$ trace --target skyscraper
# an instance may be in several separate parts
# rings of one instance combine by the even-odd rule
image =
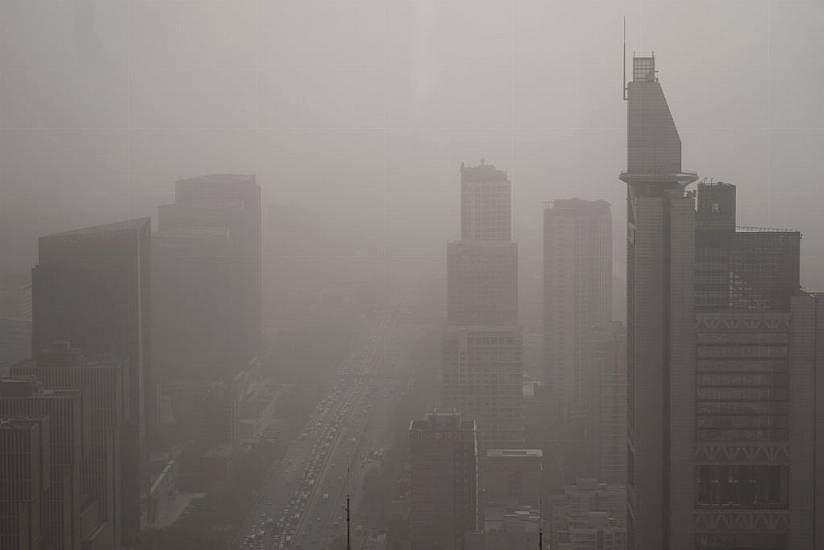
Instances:
[[[117,362],[90,363],[67,342],[59,342],[40,352],[35,359],[21,362],[10,368],[11,377],[35,380],[43,386],[49,388],[80,391],[84,415],[88,421],[84,439],[84,453],[80,470],[80,488],[87,501],[94,500],[101,520],[110,524],[115,543],[119,545],[123,528],[122,523],[128,523],[122,511],[134,505],[124,499],[123,487],[129,484],[120,470],[129,464],[128,458],[123,456],[121,449],[121,439],[124,435],[123,430],[124,405],[123,396],[126,390],[121,365]]]
[[[50,482],[48,417],[2,417],[0,421],[0,518],[0,547],[23,550],[39,550],[43,548],[44,538],[43,506],[46,501]]]
[[[32,272],[33,329],[32,350],[33,357],[57,340],[69,341],[91,360],[115,360],[122,365],[127,386],[125,395],[122,475],[125,479],[122,540],[126,544],[132,544],[140,527],[140,500],[148,484],[149,429],[153,422],[154,405],[151,360],[151,265],[150,218],[143,218],[87,228],[41,237],[39,241],[39,262]]]
[[[610,348],[619,342],[613,337],[612,318],[612,222],[609,202],[571,199],[553,201],[544,211],[543,254],[544,270],[544,382],[566,412],[567,423],[562,438],[563,469],[568,482],[582,476],[598,477],[600,468],[599,437],[601,390],[617,390],[615,383],[601,387],[602,370],[611,364]]]
[[[696,174],[682,171],[680,138],[656,74],[654,57],[635,57],[633,61],[633,79],[628,84],[627,168],[619,178],[627,184],[627,260],[628,496],[628,547],[640,550],[674,550],[689,547],[694,485],[692,464],[693,418],[691,414],[694,386],[694,309],[693,305],[694,199],[684,188],[697,179]]]
[[[153,283],[154,331],[157,336],[154,355],[159,377],[165,382],[185,380],[214,380],[232,375],[259,354],[261,302],[261,207],[260,190],[253,175],[229,175],[217,174],[177,181],[175,189],[175,203],[159,207],[158,231],[153,238]],[[175,334],[174,338],[160,338],[160,334]]]
[[[517,317],[517,245],[511,241],[511,186],[506,173],[482,162],[478,167],[461,166],[461,240],[449,243],[447,248],[448,296],[448,328],[443,340],[443,404],[446,409],[461,411],[466,417],[475,419],[483,446],[505,447],[522,445],[520,416],[522,401],[522,336]]]
[[[584,368],[585,354],[600,333],[609,326],[612,319],[612,221],[609,203],[605,201],[587,201],[579,199],[553,201],[544,211],[544,233],[543,231],[545,364],[544,382],[559,396],[575,396],[579,389],[578,377]]]
[[[824,435],[824,418],[818,405],[824,386],[815,373],[824,367],[820,346],[824,339],[824,298],[801,290],[799,271],[800,232],[790,230],[736,227],[736,186],[724,183],[699,183],[697,193],[684,193],[684,186],[697,178],[680,170],[680,143],[654,70],[654,58],[636,58],[628,93],[628,170],[620,176],[628,185],[628,374],[628,543],[633,550],[714,550],[719,549],[812,550],[824,544],[818,525],[824,523],[824,485],[819,478],[824,466],[818,442]]]
[[[424,419],[411,421],[409,429],[410,457],[410,530],[411,550],[451,550],[464,548],[464,533],[476,530],[478,506],[478,446],[475,421],[463,418],[459,413],[428,413]]]
[[[823,426],[816,418],[816,373],[820,360],[815,351],[822,337],[822,298],[802,292],[799,277],[800,233],[796,231],[747,227],[736,230],[735,185],[703,182],[698,185],[695,267],[696,307],[695,466],[696,491],[694,520],[696,549],[734,548],[811,550],[819,547],[815,542],[816,504],[822,496],[815,472],[823,471],[813,443]]]
[[[469,166],[461,165],[461,241],[510,241],[512,224],[511,201],[512,188],[505,171],[499,170],[481,160],[479,166]]]
[[[17,380],[1,379],[0,384],[0,417],[13,418],[46,418],[48,425],[48,472],[43,472],[50,477],[40,520],[45,548],[58,548],[68,550],[80,550],[82,539],[80,472],[83,452],[83,436],[84,432],[80,392],[73,390],[53,390],[45,388],[30,380]],[[21,454],[26,449],[20,446]]]

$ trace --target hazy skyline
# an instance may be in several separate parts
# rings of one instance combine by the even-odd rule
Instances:
[[[613,204],[616,274],[624,273],[624,187],[616,178],[625,165],[625,110],[621,97],[621,18],[627,15],[628,55],[654,50],[684,146],[684,168],[738,185],[740,223],[797,228],[803,232],[802,279],[809,289],[824,284],[824,228],[819,220],[817,154],[824,146],[824,63],[817,54],[824,49],[824,5],[819,2],[735,1],[711,2],[460,2],[359,0],[355,2],[99,1],[3,2],[0,8],[0,264],[5,271],[25,271],[34,263],[37,235],[84,225],[155,214],[157,205],[171,202],[175,179],[213,172],[255,173],[268,203],[300,206],[328,221],[329,232],[347,231],[396,256],[420,256],[441,262],[445,239],[457,236],[459,164],[483,159],[507,171],[513,184],[514,238],[520,242],[524,277],[538,278],[541,213],[544,200],[573,197],[608,200]]]

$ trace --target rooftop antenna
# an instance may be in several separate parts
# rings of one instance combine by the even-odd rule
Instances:
[[[539,520],[538,543],[538,550],[544,550],[543,543],[543,520],[544,522],[543,513],[543,497],[541,494],[539,497]],[[541,479],[543,479],[543,464],[539,464],[538,467],[540,474]]]
[[[626,16],[624,16],[623,21],[623,100],[628,100],[628,92],[626,74]]]
[[[544,550],[543,545],[543,503],[542,505],[543,500],[542,495],[539,499],[539,523],[538,550]]]
[[[347,465],[346,489],[347,487],[346,502],[346,520],[347,524],[346,539],[346,546],[347,550],[351,550],[351,534],[350,503],[349,480],[350,467]]]

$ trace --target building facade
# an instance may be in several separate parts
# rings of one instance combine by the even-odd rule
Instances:
[[[820,370],[823,302],[820,295],[803,292],[799,278],[800,232],[736,226],[736,187],[725,183],[700,183],[696,192],[686,193],[683,187],[697,178],[680,170],[680,141],[657,79],[653,58],[634,58],[633,81],[628,84],[628,170],[620,176],[628,184],[628,334],[627,338],[628,416],[628,546],[636,550],[714,550],[719,549],[806,550],[823,547],[819,528],[824,518],[815,504],[824,498],[819,474],[824,470],[818,451],[822,415],[817,404],[821,383],[815,372]]]
[[[512,189],[511,184],[505,171],[499,170],[481,160],[480,164],[476,166],[461,165],[461,241],[511,241],[512,214],[511,201]]]
[[[48,417],[5,417],[0,420],[0,547],[23,550],[40,550],[43,546],[44,527],[42,514],[50,485]]]
[[[478,447],[477,434],[474,420],[464,418],[458,413],[429,413],[424,419],[411,421],[409,432],[410,454],[410,504],[409,523],[411,550],[451,550],[464,548],[464,537],[466,532],[476,531],[478,524]]]
[[[40,521],[43,544],[48,548],[58,548],[68,550],[80,550],[83,538],[81,519],[81,470],[83,451],[83,435],[84,431],[80,393],[75,390],[56,390],[44,388],[32,380],[2,379],[0,383],[0,417],[11,418],[47,418],[49,442],[41,448],[48,448],[48,471],[42,474],[49,478],[47,491],[42,505]]]
[[[521,414],[523,391],[522,333],[518,324],[517,245],[511,241],[511,186],[506,173],[482,162],[477,167],[461,166],[461,241],[448,243],[447,254],[448,305],[447,309],[448,327],[443,339],[442,356],[443,389],[441,405],[448,410],[454,410],[476,420],[483,448],[523,446]]]
[[[155,360],[164,383],[175,383],[182,379],[228,380],[260,353],[262,257],[262,229],[260,188],[252,175],[216,174],[177,181],[175,189],[175,203],[159,207],[158,230],[153,239],[154,329],[156,335]],[[162,334],[176,334],[175,339],[162,339]]]
[[[620,176],[627,185],[627,363],[628,547],[639,550],[676,550],[689,548],[694,482],[692,468],[693,417],[691,403],[694,392],[694,339],[693,264],[695,221],[694,199],[684,188],[698,178],[695,174],[681,171],[681,141],[655,70],[655,58],[637,56],[633,61],[633,79],[628,85],[627,169]]]
[[[800,232],[747,227],[736,229],[736,187],[728,183],[702,183],[698,184],[695,268],[696,300],[695,473],[697,483],[694,543],[697,550],[708,550],[721,547],[777,550],[814,548],[816,463],[813,444],[815,429],[815,343],[819,336],[819,297],[802,292],[799,274]]]
[[[126,501],[125,496],[129,494],[125,487],[128,483],[122,474],[123,469],[129,466],[128,458],[122,455],[121,440],[126,434],[122,419],[125,414],[123,396],[126,390],[121,364],[114,362],[90,363],[66,342],[54,343],[49,349],[38,354],[36,359],[21,362],[10,369],[10,375],[15,378],[36,380],[42,387],[79,391],[88,428],[84,434],[84,453],[80,470],[80,488],[87,501],[95,501],[100,521],[110,523],[115,543],[119,545],[126,520],[122,510],[134,508],[135,504]]]
[[[564,412],[565,423],[559,436],[562,475],[568,482],[580,477],[599,477],[601,473],[601,436],[603,431],[601,410],[602,398],[614,402],[618,395],[605,395],[617,390],[621,380],[606,380],[607,386],[601,386],[602,379],[617,375],[613,358],[623,345],[615,337],[612,322],[612,218],[609,204],[604,201],[554,200],[544,211],[543,248],[544,276],[544,382]],[[615,426],[619,431],[623,440],[624,426]]]
[[[124,486],[122,536],[123,544],[134,544],[141,521],[140,501],[148,489],[148,466],[150,429],[154,422],[154,387],[151,368],[152,284],[150,218],[143,218],[87,228],[41,237],[39,241],[39,262],[32,272],[33,327],[32,356],[36,356],[56,341],[70,341],[91,361],[117,361],[123,369],[126,387],[122,446]]]

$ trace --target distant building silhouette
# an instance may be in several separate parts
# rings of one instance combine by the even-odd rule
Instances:
[[[505,171],[496,169],[494,165],[487,164],[482,160],[478,166],[461,166],[461,241],[511,241],[512,211],[511,202],[512,188]]]
[[[543,250],[544,276],[544,383],[564,410],[567,421],[559,442],[565,457],[563,468],[566,480],[571,481],[581,476],[600,477],[601,392],[618,390],[620,380],[601,386],[603,370],[614,366],[615,346],[623,347],[620,340],[614,337],[612,322],[612,220],[609,202],[575,199],[552,201],[544,211]],[[626,427],[616,425],[609,428],[618,430],[622,439]],[[614,397],[603,395],[605,399],[616,401]]]
[[[11,365],[30,356],[31,352],[32,312],[32,304],[30,274],[0,277],[0,372]]]
[[[447,248],[448,294],[447,318],[449,326],[443,340],[443,406],[448,410],[456,410],[476,421],[483,448],[494,447],[523,446],[523,428],[521,420],[523,374],[522,357],[523,337],[518,323],[517,260],[517,245],[511,241],[511,186],[506,173],[482,162],[476,167],[461,166],[461,240],[449,243]]]
[[[133,544],[140,528],[141,516],[140,503],[148,488],[149,478],[148,466],[150,431],[154,421],[154,388],[151,364],[151,347],[152,307],[150,218],[142,218],[44,236],[39,239],[39,262],[32,272],[33,328],[32,353],[34,357],[57,340],[70,341],[91,361],[116,361],[122,366],[126,386],[120,470],[124,480],[121,537],[124,544]]]
[[[409,428],[410,462],[410,508],[409,523],[411,550],[459,550],[464,548],[464,534],[477,529],[478,499],[478,443],[475,422],[456,413],[429,413],[422,419],[412,421]]]
[[[231,376],[259,354],[261,322],[261,213],[260,190],[253,175],[229,175],[217,174],[177,181],[175,189],[175,203],[159,207],[158,231],[153,238],[154,328],[156,344],[154,350],[158,374],[164,384],[184,379],[213,381]]]

